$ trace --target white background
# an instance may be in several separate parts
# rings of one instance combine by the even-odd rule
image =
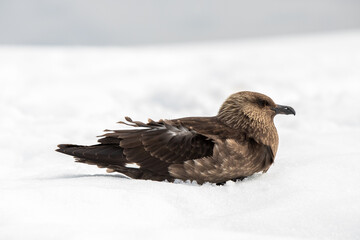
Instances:
[[[152,47],[0,47],[0,239],[126,239],[154,238],[164,239],[197,239],[201,238],[252,239],[359,239],[360,233],[360,142],[359,138],[360,130],[360,32],[353,32],[277,38],[248,41],[189,44]],[[253,176],[241,182],[217,186],[206,184],[201,186],[188,183],[177,184],[127,179],[118,174],[106,174],[103,169],[73,162],[72,158],[54,151],[58,143],[95,144],[97,135],[107,128],[114,129],[120,127],[115,123],[127,115],[138,120],[214,115],[227,96],[242,89],[266,93],[278,103],[293,106],[297,112],[296,116],[276,116],[275,121],[280,137],[280,144],[275,163],[266,174]]]

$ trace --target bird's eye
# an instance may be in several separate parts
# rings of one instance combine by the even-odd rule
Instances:
[[[262,107],[269,106],[270,105],[268,101],[264,100],[259,100],[258,103],[259,106]]]

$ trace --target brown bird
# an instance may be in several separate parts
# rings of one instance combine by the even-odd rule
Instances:
[[[157,122],[149,119],[148,123],[134,121],[128,117],[124,118],[129,122],[119,122],[136,128],[109,131],[98,140],[100,144],[89,146],[84,146],[65,144],[59,145],[56,151],[74,156],[77,162],[91,164],[106,168],[108,172],[118,172],[135,179],[141,179],[162,181],[166,180],[172,182],[176,179],[195,181],[200,184],[207,182],[221,184],[229,180],[242,179],[258,172],[266,172],[274,161],[278,146],[278,135],[273,120],[276,114],[295,114],[295,110],[288,106],[276,105],[272,99],[265,95],[253,92],[245,91],[233,94],[224,102],[216,116],[208,117],[192,117],[169,120],[161,120]]]

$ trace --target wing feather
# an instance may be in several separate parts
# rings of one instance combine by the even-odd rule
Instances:
[[[146,124],[138,121],[134,121],[130,118],[126,118],[127,122],[119,122],[135,128],[133,129],[115,130],[103,135],[99,142],[104,143],[112,143],[118,140],[119,144],[124,150],[124,154],[129,162],[136,162],[148,167],[160,162],[164,162],[167,166],[174,163],[181,163],[187,160],[211,156],[212,154],[214,143],[212,139],[194,130],[196,123],[199,125],[206,124],[204,125],[212,126],[215,119],[214,117],[207,118],[193,118],[191,122],[187,122],[185,127],[180,120],[162,120],[158,122],[151,120]]]
[[[114,130],[110,130],[99,139],[99,143],[112,143],[116,142],[123,149],[123,153],[128,163],[135,163],[139,165],[141,169],[161,175],[168,175],[168,167],[173,164],[181,164],[189,160],[199,159],[209,157],[213,154],[214,143],[216,138],[226,137],[234,135],[234,131],[218,121],[217,117],[199,117],[170,120],[161,120],[157,122],[151,120],[147,123],[136,121],[126,117],[127,122],[118,122],[133,127],[133,129]]]

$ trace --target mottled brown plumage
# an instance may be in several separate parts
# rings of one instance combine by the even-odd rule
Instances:
[[[135,128],[109,131],[98,140],[100,144],[89,146],[83,146],[64,144],[59,145],[57,151],[74,156],[77,162],[91,164],[107,168],[109,172],[119,172],[135,179],[145,179],[161,181],[165,180],[172,181],[176,179],[187,180],[194,180],[201,184],[205,182],[220,183],[236,179],[242,179],[258,172],[266,172],[274,161],[278,146],[278,135],[273,120],[276,114],[296,114],[293,108],[286,106],[276,105],[271,98],[259,93],[243,91],[233,94],[222,105],[217,116],[209,117],[193,117],[170,120],[161,120],[157,122],[151,120],[147,123],[138,122],[126,117],[128,123],[120,122]]]

